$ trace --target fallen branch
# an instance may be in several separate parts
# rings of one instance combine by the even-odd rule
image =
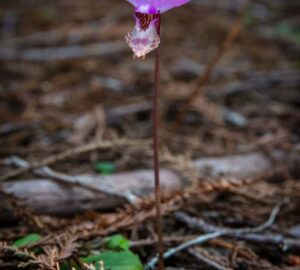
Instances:
[[[213,246],[215,246],[227,249],[231,251],[235,251],[241,256],[247,259],[255,258],[255,256],[246,249],[242,248],[236,249],[236,245],[232,244],[221,239],[213,239],[208,242],[208,245]],[[186,235],[182,236],[165,236],[164,239],[164,243],[166,244],[187,242],[188,241],[196,238],[198,236],[194,235]],[[156,244],[157,240],[154,238],[148,238],[150,239],[146,239],[135,241],[131,241],[130,244],[131,247],[152,246]]]
[[[40,161],[35,162],[28,166],[14,170],[5,174],[0,177],[0,183],[8,179],[16,177],[24,173],[37,168],[51,165],[52,164],[75,156],[81,154],[101,149],[105,149],[113,147],[128,146],[148,145],[150,141],[146,140],[136,140],[119,139],[112,141],[99,141],[83,145],[76,148],[67,150],[61,153],[44,159]]]
[[[57,172],[46,166],[39,168],[33,170],[33,174],[37,176],[48,178],[58,182],[59,183],[66,185],[73,186],[78,186],[88,190],[96,192],[103,193],[99,188],[83,184],[83,183],[85,179],[80,177],[81,176],[75,176],[67,175],[63,173]],[[26,161],[16,156],[11,157],[13,158],[6,159],[6,164],[9,164],[14,165],[21,168],[26,168],[30,167],[30,164]],[[109,193],[108,191],[105,192]]]
[[[180,212],[175,213],[175,218],[180,221],[186,224],[190,229],[204,231],[202,232],[208,233],[217,232],[224,233],[223,235],[234,238],[251,242],[263,244],[267,244],[278,245],[282,247],[286,251],[293,248],[300,249],[300,240],[298,239],[287,238],[282,234],[257,234],[271,226],[273,222],[272,222],[275,217],[277,213],[273,211],[273,219],[270,219],[269,222],[259,226],[254,230],[250,228],[244,229],[236,229],[224,228],[206,223],[204,220],[193,218],[189,216],[184,213]]]
[[[167,259],[171,257],[175,254],[189,248],[193,246],[202,244],[210,240],[223,236],[230,236],[243,235],[241,234],[260,232],[267,229],[274,223],[277,216],[283,204],[287,204],[287,200],[283,200],[278,204],[274,207],[267,221],[260,225],[256,227],[250,228],[232,229],[228,229],[222,228],[218,230],[214,230],[210,229],[206,235],[202,235],[196,238],[186,242],[174,248],[167,250],[164,254],[164,259]],[[151,259],[144,269],[154,269],[155,265],[157,264],[158,260],[157,256]],[[179,213],[175,213],[175,218],[183,220],[183,215],[185,215],[185,221],[188,216],[181,212],[177,212]]]
[[[49,168],[46,170],[35,170],[38,168],[43,167],[47,164],[53,164],[59,160],[61,161],[68,157],[72,157],[77,154],[90,151],[98,148],[94,146],[104,146],[101,144],[93,144],[78,148],[66,152],[32,164],[31,167],[16,169],[17,173],[32,170],[34,174],[38,173],[49,174],[46,178],[11,181],[0,184],[0,188],[5,192],[14,196],[35,213],[41,214],[64,215],[71,215],[83,212],[87,210],[106,210],[115,209],[124,205],[125,202],[133,202],[142,198],[149,197],[153,189],[153,175],[151,170],[141,170],[130,172],[121,173],[105,176],[95,174],[76,176],[71,176],[55,172]],[[199,171],[199,175],[205,175],[205,180],[199,181],[199,177],[193,180],[200,185],[199,191],[206,192],[216,190],[225,190],[237,186],[243,185],[254,179],[261,179],[262,176],[274,171],[277,167],[275,161],[279,162],[284,159],[289,171],[299,167],[299,158],[293,153],[280,152],[276,151],[272,158],[258,152],[238,155],[215,158],[205,158],[191,162],[193,169]],[[185,188],[192,184],[181,176],[185,174],[184,168],[180,168],[180,171],[165,169],[161,169],[162,191],[166,194],[181,191]],[[6,216],[14,216],[7,204],[5,197],[0,197],[0,213]],[[185,170],[190,173],[191,169],[187,164]],[[106,143],[104,147],[113,146],[113,143]],[[60,177],[60,182],[51,180]],[[73,185],[66,185],[66,182],[70,181]],[[175,162],[173,168],[178,169]]]

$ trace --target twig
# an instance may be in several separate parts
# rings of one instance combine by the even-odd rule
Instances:
[[[103,189],[94,187],[83,183],[86,179],[85,177],[77,176],[73,176],[58,172],[57,172],[46,166],[39,168],[33,170],[33,174],[34,174],[41,177],[45,177],[66,185],[77,186],[95,192],[99,193],[108,192],[108,191]],[[31,165],[27,161],[16,156],[13,156],[13,157],[6,159],[6,164],[11,164],[16,166],[20,168],[27,168]]]
[[[255,257],[254,253],[250,253],[247,249],[241,248],[240,247],[237,251],[236,249],[236,245],[230,243],[220,239],[213,239],[208,242],[208,245],[220,247],[233,251],[236,250],[238,254],[243,257],[247,259]],[[164,239],[164,243],[166,244],[175,243],[180,243],[188,241],[194,239],[199,236],[193,235],[186,235],[188,236],[182,235],[184,236],[165,236]],[[136,241],[131,241],[129,246],[134,247],[151,246],[157,243],[157,240],[153,238],[146,238],[148,239],[143,239]]]
[[[195,238],[197,237],[194,235],[189,235],[187,236],[165,236],[164,239],[164,243],[177,242],[185,242]],[[149,246],[154,245],[157,241],[156,239],[152,238],[146,238],[148,239],[144,239],[130,242],[130,246],[133,247]]]
[[[37,168],[47,166],[52,164],[66,159],[81,154],[93,151],[100,149],[104,149],[113,147],[124,146],[149,145],[149,140],[137,140],[121,139],[117,139],[112,141],[99,141],[80,146],[76,148],[67,150],[59,154],[51,156],[40,161],[34,162],[29,166],[25,168],[16,169],[0,176],[0,183],[4,181],[18,176],[24,173]]]
[[[216,226],[209,224],[202,220],[190,217],[183,213],[178,213],[180,212],[175,213],[175,218],[180,221],[185,223],[191,229],[196,230],[200,230],[206,233],[210,233],[214,231],[221,231],[227,233],[224,235],[243,240],[256,243],[270,244],[273,245],[280,245],[284,251],[286,251],[292,248],[299,250],[300,248],[300,240],[298,239],[287,238],[282,234],[259,234],[262,228],[264,230],[273,224],[272,222],[275,218],[280,208],[274,208],[271,215],[269,220],[265,223],[257,227],[256,226],[256,231],[250,228],[237,230],[236,229],[224,228]],[[283,201],[284,203],[288,201]]]
[[[164,253],[164,259],[168,259],[169,258],[175,254],[192,246],[196,245],[201,244],[210,240],[213,239],[217,238],[223,235],[223,232],[213,232],[215,233],[210,233],[196,238],[186,242],[174,248],[172,248],[168,250]],[[155,265],[157,264],[158,260],[157,256],[152,259],[149,262],[146,266],[145,268],[146,270],[150,269],[154,269]]]
[[[192,246],[202,244],[210,240],[223,236],[232,236],[249,233],[259,232],[265,230],[271,226],[274,222],[283,204],[287,203],[287,200],[284,200],[277,204],[271,212],[270,216],[266,222],[256,227],[252,228],[230,229],[224,229],[214,230],[216,229],[211,227],[207,228],[208,233],[186,242],[176,247],[172,248],[168,250],[164,253],[164,259],[169,258],[175,254]],[[175,218],[189,224],[186,219],[188,217],[190,222],[191,218],[185,214],[181,212],[175,213]],[[157,256],[150,260],[145,269],[153,269],[157,263],[158,259]]]
[[[203,262],[211,268],[217,270],[230,270],[231,268],[224,267],[216,262],[214,261],[213,261],[196,250],[197,249],[190,248],[189,250],[188,248],[188,253],[195,257],[196,258],[200,261]]]
[[[255,233],[263,231],[269,228],[274,222],[280,210],[283,205],[288,203],[290,201],[286,198],[283,200],[274,207],[267,221],[264,223],[256,227],[250,228],[233,229],[229,228],[223,228],[212,225],[205,222],[204,220],[200,219],[193,218],[182,212],[177,212],[175,213],[175,217],[176,219],[181,221],[188,225],[190,228],[199,229],[203,230],[205,232],[209,232],[209,233],[218,231],[219,232],[226,233],[224,234],[233,236],[237,235],[251,233]]]
[[[53,263],[53,266],[52,263],[55,260],[50,260],[53,258],[46,258],[46,256],[40,255],[37,256],[33,253],[28,252],[26,249],[20,249],[8,246],[4,243],[0,243],[0,262],[4,262],[3,263],[2,267],[5,267],[5,269],[38,269],[56,270],[60,269]],[[6,264],[4,264],[5,261]]]
[[[211,60],[207,65],[203,75],[199,77],[191,93],[187,99],[185,103],[179,112],[177,119],[177,125],[179,126],[183,119],[190,105],[202,92],[204,85],[208,83],[216,66],[225,53],[235,41],[240,34],[242,29],[244,16],[245,13],[248,9],[250,2],[247,1],[242,9],[241,13],[225,37],[221,45],[218,49],[216,53]],[[204,102],[210,107],[214,107],[214,105],[205,100]]]
[[[252,233],[249,233],[245,234],[240,234],[232,235],[234,238],[254,243],[267,244],[279,246],[281,246],[281,247],[283,251],[287,251],[293,249],[300,250],[300,239],[287,238],[282,234],[264,234]]]

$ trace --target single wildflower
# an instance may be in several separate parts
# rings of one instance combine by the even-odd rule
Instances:
[[[159,153],[158,104],[160,77],[160,50],[158,49],[160,42],[160,30],[161,14],[175,7],[178,7],[190,1],[191,0],[126,0],[134,6],[135,10],[135,19],[136,23],[134,29],[125,37],[128,44],[134,52],[134,56],[139,58],[140,57],[144,58],[148,53],[156,49],[155,63],[154,68],[154,80],[153,103],[153,115],[152,113],[153,129],[152,135],[153,141],[153,161],[154,183],[155,202],[156,214],[156,222],[158,241],[157,240],[158,262],[158,270],[164,270],[164,257],[163,234],[163,223],[161,211],[161,197],[160,186],[159,163]]]
[[[145,57],[145,55],[159,47],[160,41],[159,31],[160,25],[160,14],[161,14],[173,8],[178,7],[185,4],[191,0],[126,0],[130,3],[135,7],[135,15],[134,15],[136,22],[134,29],[130,33],[126,35],[125,39],[133,51],[135,57]]]

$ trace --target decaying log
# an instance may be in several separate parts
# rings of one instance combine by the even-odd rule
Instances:
[[[48,179],[40,179],[16,180],[2,183],[1,187],[5,192],[13,195],[17,198],[27,207],[39,214],[65,215],[70,215],[82,212],[86,210],[99,210],[104,211],[114,209],[121,206],[127,202],[134,202],[136,199],[146,197],[152,194],[153,190],[153,174],[152,170],[142,170],[138,171],[121,173],[106,176],[96,175],[87,175],[79,176],[77,180],[90,189],[75,185],[70,186]],[[207,181],[213,181],[221,176],[228,177],[233,177],[237,179],[245,179],[258,177],[278,168],[278,163],[284,163],[290,171],[299,169],[300,160],[297,154],[288,152],[279,151],[272,153],[272,156],[257,152],[232,156],[204,158],[194,162],[195,167],[207,178]],[[161,173],[162,191],[166,193],[182,189],[188,184],[177,172],[167,169],[162,169]],[[13,215],[9,209],[3,197],[0,197],[0,224],[4,221],[3,219]]]

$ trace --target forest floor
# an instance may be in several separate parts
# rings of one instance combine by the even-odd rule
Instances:
[[[134,173],[142,169],[152,174],[151,126],[151,104],[154,57],[152,53],[144,60],[134,59],[123,38],[134,26],[132,8],[124,1],[77,0],[31,1],[2,0],[0,4],[1,31],[0,58],[0,269],[90,269],[133,270],[142,268],[130,265],[140,259],[145,268],[156,255],[156,236],[154,204],[152,193]],[[169,270],[234,269],[300,269],[300,61],[299,2],[295,0],[282,1],[278,0],[240,1],[236,0],[216,1],[193,0],[190,4],[163,15],[161,57],[160,135],[161,165],[172,179],[164,185],[163,204],[165,250],[202,236],[198,243],[177,251],[164,261]],[[121,191],[99,185],[86,185],[80,176],[108,179],[118,173],[123,186]],[[117,249],[123,250],[124,265],[115,266],[103,257],[107,249],[113,252]],[[139,186],[127,186],[126,182],[138,178]],[[215,160],[213,165],[206,161],[202,167],[196,161],[207,159]],[[174,184],[171,173],[180,183]],[[41,190],[44,185],[54,190]],[[96,254],[96,259],[91,259],[90,254]],[[104,260],[104,268],[98,263]]]

